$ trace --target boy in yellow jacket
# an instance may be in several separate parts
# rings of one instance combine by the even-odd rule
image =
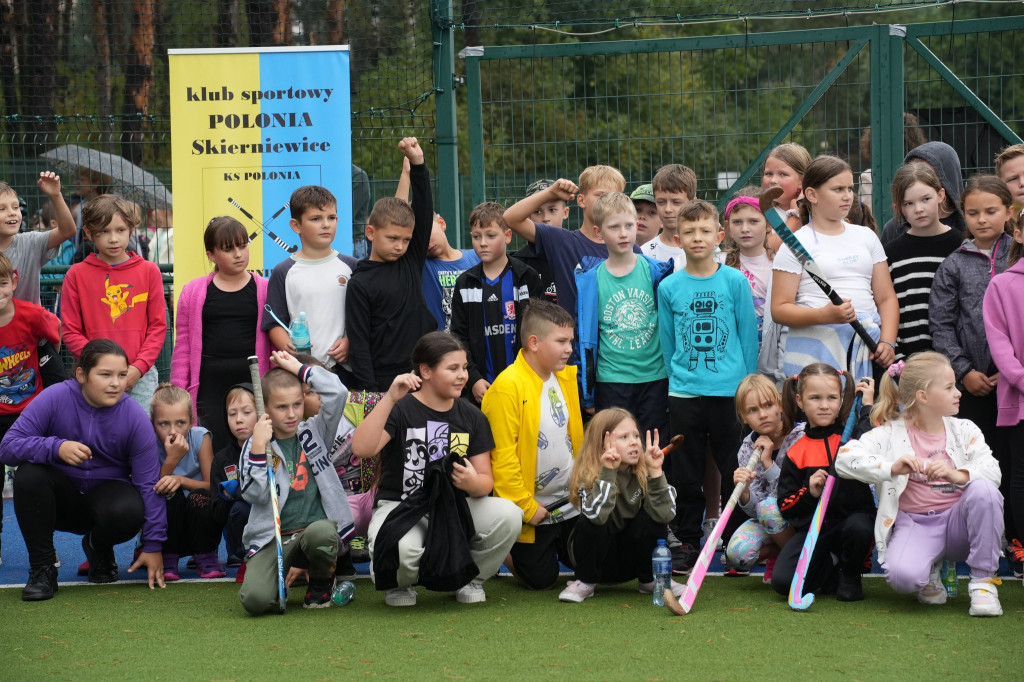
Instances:
[[[495,495],[512,500],[524,513],[523,529],[506,562],[511,571],[531,589],[550,589],[558,579],[559,561],[571,566],[566,546],[578,512],[569,502],[569,484],[574,456],[580,445],[583,433],[575,366],[565,366],[572,352],[574,320],[564,309],[547,301],[531,300],[520,322],[522,349],[513,364],[500,373],[484,395],[482,410],[490,423],[495,443],[491,456]]]

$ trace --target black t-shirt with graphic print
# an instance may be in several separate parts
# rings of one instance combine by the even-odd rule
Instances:
[[[381,477],[376,499],[400,501],[422,486],[427,463],[440,459],[452,451],[464,457],[486,453],[493,449],[494,441],[488,422],[480,410],[462,398],[456,399],[451,409],[445,412],[438,412],[426,406],[412,394],[406,396],[393,407],[385,425],[385,430],[392,438],[382,451],[381,462]]]

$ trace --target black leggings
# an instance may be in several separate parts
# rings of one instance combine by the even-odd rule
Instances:
[[[54,531],[59,530],[81,535],[90,534],[92,546],[99,552],[109,551],[115,545],[132,539],[139,531],[144,519],[144,506],[141,496],[130,482],[111,480],[100,483],[83,493],[76,490],[69,478],[56,467],[32,463],[19,465],[14,478],[14,502],[15,512],[28,552],[30,566],[34,568],[53,564],[56,560],[53,542]]]
[[[870,568],[870,556],[874,543],[873,530],[874,516],[863,512],[856,512],[843,519],[838,519],[823,527],[816,544],[804,580],[804,594],[816,592],[828,583],[837,569],[850,573],[866,573]],[[781,550],[774,567],[771,586],[781,595],[788,596],[802,548],[808,531],[795,533]],[[838,566],[833,563],[832,553],[839,557]]]
[[[637,579],[641,582],[653,581],[651,556],[658,539],[666,539],[667,525],[655,523],[642,508],[621,530],[616,530],[609,522],[598,526],[582,515],[578,519],[569,539],[569,551],[574,563],[576,578],[584,583],[619,583]]]
[[[217,551],[223,526],[216,517],[207,491],[193,491],[187,497],[180,488],[167,503],[168,540],[164,543],[163,551],[167,554],[174,554],[180,556],[189,556]]]

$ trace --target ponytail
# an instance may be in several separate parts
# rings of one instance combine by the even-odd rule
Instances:
[[[895,419],[899,415],[900,400],[899,387],[887,371],[883,376],[879,385],[879,394],[870,412],[870,420],[873,425],[879,426]]]
[[[807,379],[813,376],[821,376],[832,377],[838,380],[842,377],[846,380],[840,382],[842,393],[842,401],[837,422],[844,425],[851,410],[855,393],[855,382],[851,374],[847,371],[840,371],[826,363],[816,362],[805,366],[799,374],[788,378],[783,382],[782,397],[782,407],[785,417],[791,423],[796,423],[801,412],[796,399],[797,395],[802,395]]]

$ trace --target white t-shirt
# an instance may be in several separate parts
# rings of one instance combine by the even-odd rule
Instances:
[[[568,487],[572,469],[572,446],[568,430],[569,411],[563,394],[554,375],[543,383],[541,398],[535,489],[535,499],[551,511],[554,507],[562,507],[561,502],[567,502],[569,491]],[[547,522],[559,521],[575,516],[578,512],[574,509],[563,509],[563,514]]]
[[[871,288],[873,266],[877,263],[886,263],[886,255],[877,235],[869,228],[843,222],[844,233],[833,236],[821,234],[808,225],[797,231],[795,235],[819,266],[829,282],[842,298],[850,298],[857,315],[874,315],[877,311]],[[802,275],[795,300],[797,305],[812,308],[822,307],[829,303],[828,298],[803,270],[799,262],[787,246],[783,245],[773,261],[773,269]]]
[[[660,236],[658,236],[640,247],[642,253],[657,260],[666,262],[670,262],[677,256],[683,256],[684,261],[686,260],[681,247],[670,246],[662,242]]]

